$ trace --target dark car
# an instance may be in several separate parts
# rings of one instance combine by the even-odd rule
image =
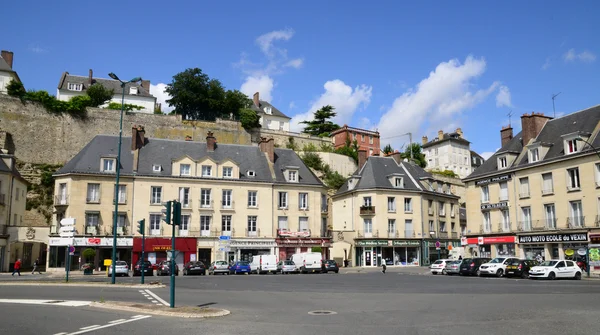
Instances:
[[[199,261],[190,261],[184,265],[183,274],[184,276],[189,275],[206,275],[206,268],[203,262]]]
[[[321,272],[324,273],[333,272],[338,273],[339,271],[339,267],[337,263],[333,260],[322,260],[322,268]]]
[[[459,275],[468,275],[473,276],[478,274],[479,267],[483,264],[488,262],[492,260],[489,258],[464,258],[460,266]]]
[[[148,261],[144,261],[144,275],[147,276],[153,276],[153,265]],[[141,276],[142,266],[141,260],[140,262],[139,260],[133,269],[133,276]]]
[[[534,260],[514,260],[510,263],[506,267],[505,277],[520,277],[526,280],[529,276],[529,270],[534,266],[538,265],[538,262]]]
[[[170,267],[171,265],[171,261],[166,261],[166,260],[159,263],[158,262],[157,271],[157,276],[167,276],[171,275]],[[177,264],[175,264],[175,273],[174,271],[175,276],[178,276],[179,272],[179,268]]]

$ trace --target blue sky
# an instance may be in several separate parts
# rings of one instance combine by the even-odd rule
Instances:
[[[382,145],[390,142],[397,148],[408,142],[406,137],[388,138],[411,131],[416,142],[425,134],[432,138],[440,128],[449,131],[461,126],[473,149],[481,153],[494,151],[499,147],[501,126],[508,122],[507,113],[512,110],[514,131],[520,130],[519,115],[533,111],[552,114],[552,93],[562,92],[556,99],[556,114],[563,115],[598,104],[600,36],[599,2],[595,1],[434,1],[409,2],[405,1],[305,1],[293,3],[280,1],[228,2],[175,1],[168,3],[147,0],[143,2],[112,1],[90,4],[85,1],[12,1],[2,6],[8,16],[3,19],[4,33],[0,39],[0,48],[14,52],[14,67],[28,89],[43,89],[54,93],[62,71],[85,76],[91,67],[97,77],[105,77],[112,71],[124,78],[139,76],[151,80],[159,100],[165,99],[160,89],[178,72],[196,66],[229,88],[251,93],[256,91],[297,122],[324,104],[332,104],[338,109],[338,123],[381,130]]]

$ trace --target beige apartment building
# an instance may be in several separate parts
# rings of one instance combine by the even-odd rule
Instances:
[[[592,269],[600,269],[597,246],[600,242],[600,158],[597,150],[600,146],[600,107],[593,107],[555,119],[539,113],[526,114],[521,117],[522,131],[514,136],[511,127],[504,127],[501,131],[502,147],[479,168],[464,181],[467,185],[467,199],[468,235],[462,242],[470,255],[487,257],[510,256],[532,259],[568,258],[584,262],[589,249]]]
[[[118,191],[117,250],[119,259],[135,263],[140,258],[142,249],[141,236],[137,230],[139,220],[145,219],[145,257],[153,263],[165,260],[171,247],[172,227],[161,220],[164,202],[177,199],[182,205],[181,225],[176,230],[176,248],[179,252],[176,261],[181,266],[188,261],[199,260],[208,263],[217,260],[250,260],[254,254],[276,254],[283,260],[295,253],[319,248],[327,256],[330,240],[327,236],[327,206],[326,189],[292,150],[274,148],[273,139],[263,139],[258,146],[230,145],[220,144],[210,131],[205,142],[180,141],[145,138],[143,127],[133,127],[131,138],[124,138],[121,162],[121,179]],[[98,250],[94,265],[101,265],[103,259],[110,258],[113,239],[114,192],[118,136],[97,136],[75,157],[56,173],[56,208],[55,233],[62,217],[76,218],[76,236],[74,240],[77,253],[90,246]],[[65,240],[53,235],[50,239],[49,267],[64,268]],[[80,265],[77,256],[72,266]]]
[[[434,179],[432,175],[413,163],[401,160],[399,153],[386,157],[371,156],[367,159],[366,151],[362,150],[359,153],[359,169],[356,174],[351,176],[332,198],[333,226],[332,231],[334,242],[331,254],[335,261],[348,260],[354,266],[374,267],[385,263],[391,266],[416,266],[429,264],[440,257],[448,257],[454,245],[460,249],[460,238],[467,226],[462,226],[459,213],[459,197],[451,193],[451,185]]]

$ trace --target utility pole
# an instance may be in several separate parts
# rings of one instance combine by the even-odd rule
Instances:
[[[554,94],[552,95],[553,111],[553,115],[554,119],[556,117],[555,106],[555,98],[563,92],[558,92],[560,93]]]
[[[142,236],[142,243],[141,264],[141,284],[145,283],[144,271],[145,273],[145,264],[144,259],[145,255],[144,250],[145,252],[145,219],[143,219],[138,221],[138,231]]]

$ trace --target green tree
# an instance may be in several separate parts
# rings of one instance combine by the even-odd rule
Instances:
[[[337,190],[338,189],[345,183],[346,179],[340,174],[336,171],[330,171],[328,174],[327,172],[324,179],[326,186],[327,184],[328,188]]]
[[[347,136],[346,139],[344,146],[335,149],[335,153],[342,154],[340,155],[345,155],[354,159],[355,162],[358,163],[358,150],[359,148],[357,140],[351,141],[349,136]]]
[[[248,129],[259,128],[261,127],[259,122],[260,118],[256,112],[254,110],[245,108],[239,111],[239,119],[241,123],[242,127],[243,127],[248,130]]]
[[[19,81],[12,79],[6,87],[8,95],[16,97],[23,98],[26,94],[27,93],[25,89],[23,84]]]
[[[144,108],[145,107],[137,105],[129,104],[125,104],[124,106],[124,110],[127,111],[140,110]],[[117,102],[112,102],[108,104],[107,109],[120,110],[121,110],[121,108],[122,104]]]
[[[328,120],[336,116],[335,109],[332,105],[327,105],[314,112],[314,117],[312,121],[306,121],[300,122],[307,125],[302,132],[317,136],[325,137],[329,137],[332,132],[340,128],[340,126]]]
[[[163,114],[162,109],[162,105],[159,103],[158,103],[155,105],[154,114]]]
[[[313,152],[304,152],[301,158],[305,165],[315,170],[320,171],[323,169],[323,162],[321,158],[317,153]]]
[[[213,120],[220,115],[224,107],[225,90],[221,83],[216,79],[212,79],[199,68],[190,68],[175,75],[171,83],[167,85],[165,91],[172,97],[166,101],[169,105],[175,107],[175,113],[181,115],[185,119],[194,119]]]
[[[97,107],[102,105],[113,97],[115,91],[111,89],[107,89],[102,85],[97,83],[92,85],[88,88],[86,92],[90,99],[92,107]]]
[[[238,90],[227,90],[225,94],[221,117],[228,119],[232,116],[234,117],[231,119],[236,119],[241,118],[241,111],[244,109],[249,109],[252,104],[252,100],[248,98],[245,94]],[[258,119],[257,122],[258,125]]]
[[[384,155],[388,155],[394,152],[394,150],[390,144],[387,144],[383,149],[383,151]]]
[[[92,248],[88,248],[83,250],[82,255],[86,262],[95,260],[94,259],[96,254],[96,250]]]
[[[422,148],[420,144],[416,143],[413,143],[407,147],[402,155],[402,158],[406,159],[410,159],[411,157],[411,150],[413,159],[412,157],[413,162],[420,166],[422,168],[426,168],[427,164],[425,156],[422,152]]]

